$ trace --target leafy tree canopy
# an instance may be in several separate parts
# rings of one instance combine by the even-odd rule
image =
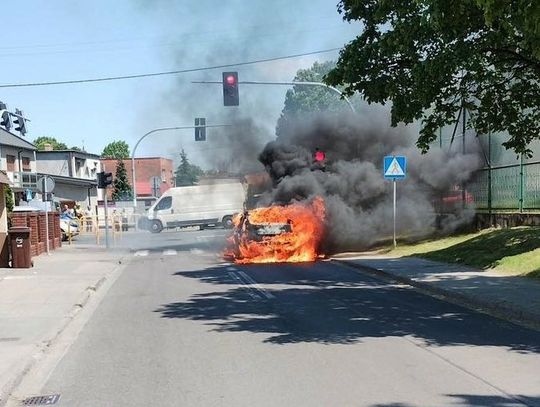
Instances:
[[[101,155],[103,158],[126,159],[130,157],[129,145],[124,141],[118,140],[120,141],[114,141],[108,144],[104,149]]]
[[[508,131],[510,138],[504,145],[518,153],[531,154],[528,144],[533,140],[540,138],[540,80],[540,2],[528,0],[501,1],[497,0],[404,0],[400,2],[372,0],[341,0],[337,8],[347,21],[360,21],[363,26],[362,33],[342,49],[336,67],[324,78],[327,83],[335,86],[344,84],[347,95],[358,91],[369,102],[385,103],[391,101],[391,125],[422,119],[423,125],[417,145],[425,152],[436,138],[438,128],[455,121],[462,106],[468,110],[469,116],[468,126],[480,133]]]
[[[113,189],[112,196],[113,200],[128,200],[132,199],[133,195],[132,189],[127,176],[127,171],[123,161],[118,160],[117,164],[115,177],[113,183]]]
[[[295,85],[285,93],[286,95],[283,109],[277,124],[276,133],[279,136],[284,130],[287,125],[300,119],[305,119],[306,115],[313,114],[323,111],[327,111],[334,112],[349,108],[336,92],[322,86],[311,86]],[[322,82],[323,78],[335,65],[335,61],[327,61],[322,63],[316,62],[309,69],[301,69],[297,71],[294,81],[315,82]]]
[[[52,145],[54,151],[55,150],[64,150],[68,149],[67,145],[63,142],[59,142],[56,138],[47,136],[43,136],[36,138],[33,143],[39,151],[40,150],[45,150],[45,145],[48,144]]]
[[[176,179],[176,186],[187,186],[194,185],[198,180],[200,176],[204,174],[204,172],[201,168],[196,165],[190,163],[188,159],[187,155],[183,149],[180,153],[181,161],[175,173]]]
[[[8,212],[12,212],[15,205],[15,204],[13,196],[13,192],[10,186],[8,185],[4,185],[5,202],[6,208]]]

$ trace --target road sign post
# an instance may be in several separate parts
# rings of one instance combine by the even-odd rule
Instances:
[[[396,234],[397,204],[396,191],[396,180],[406,179],[406,157],[402,156],[385,156],[383,163],[383,175],[385,179],[391,179],[393,182],[393,243],[394,249],[397,245]]]
[[[108,210],[107,189],[104,189],[104,207],[105,227],[105,240],[106,248],[109,249],[110,247],[109,237]],[[99,229],[99,224],[97,226]]]
[[[108,249],[110,248],[109,237],[108,214],[107,190],[108,186],[112,184],[113,180],[112,173],[101,171],[103,172],[97,173],[98,188],[103,190],[104,196],[104,203],[105,225],[105,236],[106,248]],[[99,221],[97,226],[99,230]]]
[[[152,193],[154,197],[158,198],[160,197],[161,189],[161,185],[162,181],[161,177],[157,176],[154,176],[150,178],[150,184],[152,189]]]

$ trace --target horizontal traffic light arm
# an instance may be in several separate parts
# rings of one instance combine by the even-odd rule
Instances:
[[[324,87],[333,91],[339,94],[346,102],[349,106],[352,112],[356,114],[355,108],[347,97],[338,89],[334,87],[321,82],[300,81],[282,82],[251,81],[238,81],[237,84],[240,85],[266,85],[289,86],[299,85],[304,86],[315,86]],[[193,81],[190,83],[205,84],[223,84],[223,81]]]

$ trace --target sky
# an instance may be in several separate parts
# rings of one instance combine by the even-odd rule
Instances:
[[[2,42],[0,46],[0,84],[69,80],[156,72],[241,62],[341,47],[360,33],[359,25],[346,23],[337,12],[337,0],[199,0],[195,1],[167,0],[19,0],[16,7],[10,8],[9,18],[3,18]],[[9,110],[22,109],[29,120],[27,138],[31,141],[40,136],[52,136],[70,146],[84,147],[86,151],[99,154],[111,140],[125,140],[132,147],[142,134],[159,127],[192,125],[195,117],[207,117],[207,124],[227,124],[232,116],[250,119],[264,131],[262,137],[271,138],[283,104],[287,86],[240,86],[240,107],[223,107],[221,85],[191,84],[195,80],[221,80],[221,69],[185,74],[95,83],[19,88],[0,88],[0,100],[7,104]],[[158,133],[147,138],[139,146],[136,156],[161,156],[177,160],[181,148],[185,149],[192,161],[209,168],[202,150],[220,149],[219,130],[208,130],[208,142],[194,142],[193,130]],[[337,58],[337,51],[328,53],[235,68],[241,81],[291,81],[298,69],[307,68],[314,62]]]

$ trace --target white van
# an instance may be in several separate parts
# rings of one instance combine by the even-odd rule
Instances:
[[[208,225],[215,225],[220,224],[229,229],[233,226],[232,216],[243,211],[246,194],[244,187],[240,182],[229,183],[176,187],[168,190],[149,208],[147,221],[148,229],[153,233],[159,233],[164,228],[171,228],[193,226],[198,226],[202,228]]]

